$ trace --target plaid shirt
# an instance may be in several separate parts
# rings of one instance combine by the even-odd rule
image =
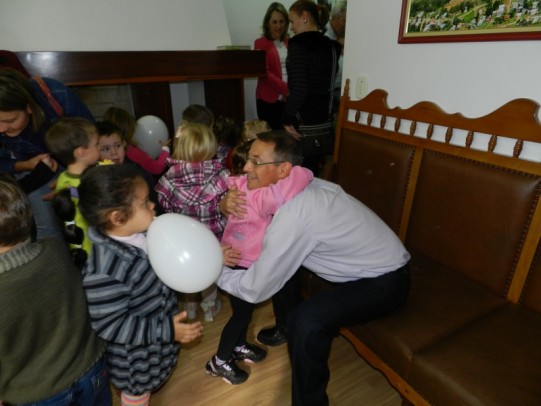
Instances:
[[[230,172],[223,167],[223,162],[217,159],[194,163],[167,158],[166,162],[170,167],[166,173],[161,177],[155,188],[158,195],[158,201],[165,212],[177,213],[187,215],[207,225],[219,240],[221,238],[225,227],[226,219],[219,210],[219,202],[228,190],[227,181]]]

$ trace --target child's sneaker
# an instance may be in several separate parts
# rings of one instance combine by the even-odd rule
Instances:
[[[240,368],[233,362],[226,361],[226,362],[219,366],[217,365],[216,360],[216,356],[213,356],[207,363],[205,369],[207,374],[216,377],[220,377],[226,382],[234,385],[244,383],[248,379],[249,375],[247,372]]]
[[[220,310],[222,305],[220,299],[216,299],[215,301],[202,301],[200,305],[204,312],[204,319],[206,322],[210,322],[214,321],[214,318],[216,315]]]
[[[239,349],[234,351],[232,357],[233,361],[244,361],[250,363],[256,363],[264,360],[268,352],[257,346],[246,343],[244,346]]]
[[[187,312],[187,316],[189,320],[193,320],[196,319],[197,315],[198,302],[186,302],[185,305],[185,309]]]

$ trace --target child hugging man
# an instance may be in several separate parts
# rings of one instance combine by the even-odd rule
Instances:
[[[66,166],[66,170],[59,175],[55,190],[57,194],[53,203],[57,216],[65,222],[64,234],[74,254],[74,258],[77,265],[82,266],[91,249],[91,244],[86,235],[87,226],[86,222],[80,213],[77,206],[78,200],[77,188],[80,182],[80,176],[85,169],[96,164],[101,156],[98,147],[98,135],[96,127],[93,123],[83,118],[70,117],[57,120],[48,131],[45,136],[46,145],[56,159]],[[83,258],[79,259],[79,254],[83,254]],[[85,253],[80,253],[81,248]]]

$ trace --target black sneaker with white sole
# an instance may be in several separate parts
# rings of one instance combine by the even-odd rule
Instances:
[[[239,351],[234,351],[232,357],[233,361],[244,361],[250,363],[257,363],[265,359],[267,352],[263,349],[251,344],[246,343]]]
[[[223,364],[218,366],[215,359],[217,357],[213,356],[207,363],[205,368],[207,374],[216,377],[220,377],[227,383],[235,385],[243,383],[248,379],[249,375],[247,372],[240,368],[233,362],[228,361]]]

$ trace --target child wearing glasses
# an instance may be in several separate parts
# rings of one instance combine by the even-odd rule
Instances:
[[[247,214],[241,219],[234,216],[228,217],[221,243],[225,250],[232,248],[241,253],[240,259],[235,259],[224,254],[225,265],[240,269],[247,269],[259,256],[262,250],[263,240],[266,230],[278,208],[294,197],[305,188],[313,178],[312,172],[299,166],[294,166],[289,176],[270,186],[254,189],[247,189],[247,176],[238,173],[228,178],[229,187],[245,193]],[[232,316],[223,328],[217,352],[206,364],[206,372],[211,376],[220,377],[230,384],[240,384],[246,381],[249,375],[245,370],[238,367],[236,361],[242,361],[253,363],[260,362],[265,358],[267,353],[264,349],[248,343],[246,339],[247,332],[255,305],[229,294],[232,311]],[[233,158],[233,167],[256,170],[267,165],[281,165],[284,161],[263,162],[258,159],[249,157],[249,148],[254,140],[250,140],[234,149]],[[243,152],[245,161],[244,165],[240,162]]]

